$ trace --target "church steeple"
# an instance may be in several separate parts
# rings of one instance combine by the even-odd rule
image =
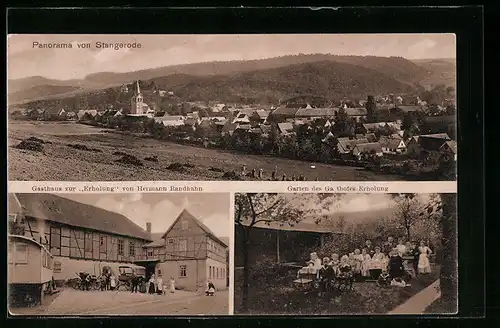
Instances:
[[[136,91],[137,93],[135,94],[139,95],[140,93],[139,79],[138,81],[137,79],[136,84]]]

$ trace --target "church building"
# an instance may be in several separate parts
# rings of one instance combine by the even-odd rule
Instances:
[[[131,104],[128,116],[153,116],[154,112],[144,101],[144,98],[140,90],[139,81],[136,81],[136,91],[134,95],[131,100]]]

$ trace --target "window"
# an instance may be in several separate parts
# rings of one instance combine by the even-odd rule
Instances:
[[[185,265],[180,265],[180,277],[187,277],[187,266]]]
[[[8,214],[8,222],[12,222],[12,223],[16,222],[17,214]]]
[[[129,242],[129,256],[135,256],[135,246],[134,242]]]
[[[92,244],[92,234],[88,232],[86,232],[85,235],[85,251],[88,252],[92,252],[93,247]]]
[[[13,263],[15,262],[14,253],[15,255],[14,250],[15,244],[13,243],[9,243],[8,248],[8,263]]]
[[[50,230],[50,248],[60,248],[61,246],[61,229],[59,228],[51,227]]]
[[[187,230],[188,228],[188,222],[187,220],[183,220],[181,223],[181,229],[183,230]]]
[[[219,269],[217,266],[216,271],[216,277],[218,280],[219,276]]]
[[[183,239],[179,241],[179,251],[182,252],[187,252],[187,240],[185,239]]]
[[[100,246],[102,246],[106,243],[105,242],[104,236],[100,236]]]
[[[107,251],[107,237],[105,236],[100,236],[100,243],[99,250],[100,248],[100,253],[106,253]]]
[[[147,256],[151,256],[152,258],[153,254],[153,250],[152,249],[148,249],[147,254]]]
[[[174,244],[174,242],[173,238],[168,238],[168,244]]]
[[[209,266],[209,278],[212,278],[212,268],[213,267]]]
[[[54,261],[53,264],[53,269],[54,273],[60,273],[62,268],[61,262],[57,261]]]
[[[16,249],[15,262],[19,264],[27,264],[28,260],[28,249],[27,245],[21,244],[16,244]]]
[[[119,239],[118,242],[118,247],[117,251],[118,255],[119,255],[123,256],[124,254],[124,241],[121,239]]]

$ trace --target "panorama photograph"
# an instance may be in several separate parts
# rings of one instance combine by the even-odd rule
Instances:
[[[231,315],[229,290],[230,198],[228,193],[186,194],[182,193],[168,194],[157,193],[139,194],[62,194],[8,193],[8,308],[11,316],[54,316],[145,315],[168,316],[191,315]]]
[[[8,172],[10,181],[89,181],[208,180],[325,181],[456,180],[457,141],[456,136],[456,47],[454,34],[333,34],[173,35],[24,35],[8,35]]]

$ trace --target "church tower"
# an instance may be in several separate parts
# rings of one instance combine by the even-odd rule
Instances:
[[[136,114],[140,115],[144,114],[143,111],[143,99],[142,95],[140,91],[139,81],[137,81],[136,84],[136,92],[134,96],[132,97],[131,102],[130,114]]]

